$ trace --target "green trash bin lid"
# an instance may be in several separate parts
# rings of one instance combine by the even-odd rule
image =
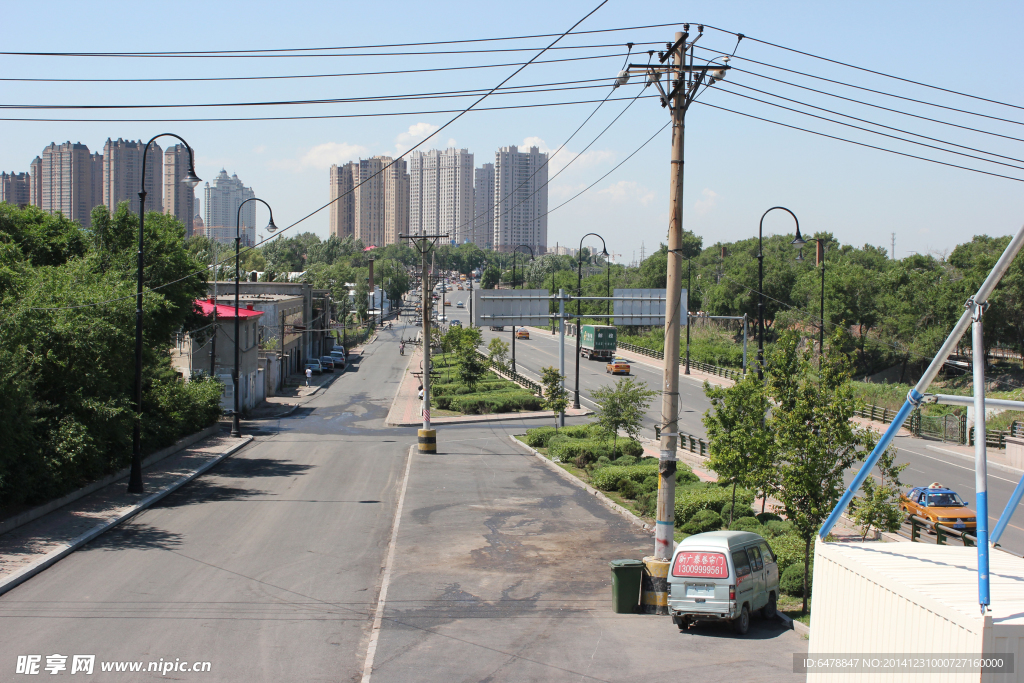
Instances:
[[[609,564],[613,569],[617,568],[632,567],[642,567],[644,563],[640,560],[626,559],[612,560]]]

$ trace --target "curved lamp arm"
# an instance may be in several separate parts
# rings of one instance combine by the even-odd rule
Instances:
[[[186,177],[181,181],[193,190],[202,180],[196,175],[194,167],[194,154],[193,150],[184,139],[177,135],[172,133],[162,133],[151,138],[144,149],[142,164],[141,182],[141,186],[139,195],[142,202],[141,208],[144,209],[144,203],[147,193],[145,189],[145,179],[146,159],[148,154],[148,150],[154,141],[161,137],[169,136],[175,138],[185,145],[189,156],[189,168]]]

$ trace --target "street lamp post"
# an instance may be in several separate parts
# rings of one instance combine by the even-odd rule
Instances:
[[[530,260],[534,261],[534,254],[531,246],[525,245],[518,245],[513,249],[512,256],[512,289],[515,289],[516,284],[515,271],[516,255],[521,247],[530,250]],[[511,365],[513,374],[516,372],[515,348],[516,334],[516,327],[514,319],[512,322],[512,358]]]
[[[236,249],[235,268],[235,309],[234,332],[234,362],[233,383],[234,405],[232,420],[231,436],[240,438],[240,423],[239,415],[240,411],[239,390],[240,383],[239,379],[240,371],[240,331],[239,308],[240,271],[239,267],[240,259],[240,213],[243,206],[250,201],[257,201],[263,203],[270,212],[270,219],[266,229],[270,232],[276,231],[277,227],[274,222],[271,206],[262,199],[252,197],[241,202],[236,212],[236,234],[235,245]]]
[[[577,313],[575,326],[576,336],[575,373],[575,384],[573,408],[580,409],[580,386],[579,382],[580,372],[581,336],[581,300],[577,298]],[[577,255],[578,265],[578,274],[577,297],[582,296],[581,288],[582,274],[582,249],[583,242],[587,237],[592,236],[598,237],[602,242],[602,256],[609,257],[604,239],[596,233],[588,233],[581,238],[580,245]]]
[[[759,263],[758,280],[758,328],[759,332],[757,362],[758,379],[763,380],[764,350],[764,313],[763,270],[763,222],[766,215],[776,209],[785,211],[793,217],[797,227],[797,231],[799,235],[799,222],[794,213],[787,208],[776,206],[769,209],[763,214],[759,223],[759,246],[757,258]]]
[[[145,177],[146,159],[150,145],[158,138],[166,136],[174,137],[184,144],[189,154],[189,165],[185,178],[181,181],[192,191],[202,180],[195,174],[193,150],[183,138],[171,133],[155,135],[144,148],[141,177],[137,264],[136,325],[134,394],[136,414],[133,431],[133,448],[128,489],[129,493],[143,493],[142,470],[141,434],[142,404],[143,328],[144,246],[144,224],[146,192],[145,185]]]
[[[689,297],[691,286],[691,258],[687,258],[687,302],[686,339],[685,362],[685,369],[684,374],[689,375],[690,373],[690,335],[689,312]]]
[[[799,226],[797,226],[796,236],[791,244],[796,247],[801,247],[808,242],[816,242],[816,265],[821,265],[821,282],[820,287],[821,293],[820,306],[819,353],[819,370],[824,349],[824,331],[825,327],[824,312],[825,286],[825,248],[827,240],[823,238],[817,238],[805,239],[800,235]],[[799,262],[804,261],[801,248],[796,259]]]

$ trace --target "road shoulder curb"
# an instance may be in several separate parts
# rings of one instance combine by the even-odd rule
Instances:
[[[160,490],[148,495],[137,504],[122,514],[108,519],[30,564],[0,581],[0,596],[43,571],[73,552],[109,530],[128,520],[184,485],[190,482],[253,441],[253,436],[245,436],[238,443],[231,446],[227,450],[203,464],[192,472],[184,476]]]
[[[632,512],[612,500],[599,490],[587,484],[571,473],[562,468],[535,449],[520,441],[513,435],[508,435],[512,442],[523,450],[533,454],[552,470],[568,481],[590,493],[600,502],[609,509],[625,518],[632,524],[641,528],[645,531],[653,534],[653,528]]]
[[[780,612],[778,612],[775,617],[784,624],[786,628],[792,630],[801,635],[809,636],[810,632],[810,628],[801,622],[793,619],[787,615]]]

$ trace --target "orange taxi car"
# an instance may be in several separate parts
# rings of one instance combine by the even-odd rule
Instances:
[[[523,339],[530,340],[530,335],[528,329],[527,330],[525,327],[516,329],[516,339]]]
[[[972,532],[976,530],[976,513],[967,509],[967,505],[956,492],[935,482],[927,487],[916,487],[901,495],[900,508],[906,515],[926,519],[933,530],[936,523],[945,527]]]
[[[624,358],[614,358],[612,361],[606,364],[606,374],[624,374],[629,375],[631,370],[629,363]]]

